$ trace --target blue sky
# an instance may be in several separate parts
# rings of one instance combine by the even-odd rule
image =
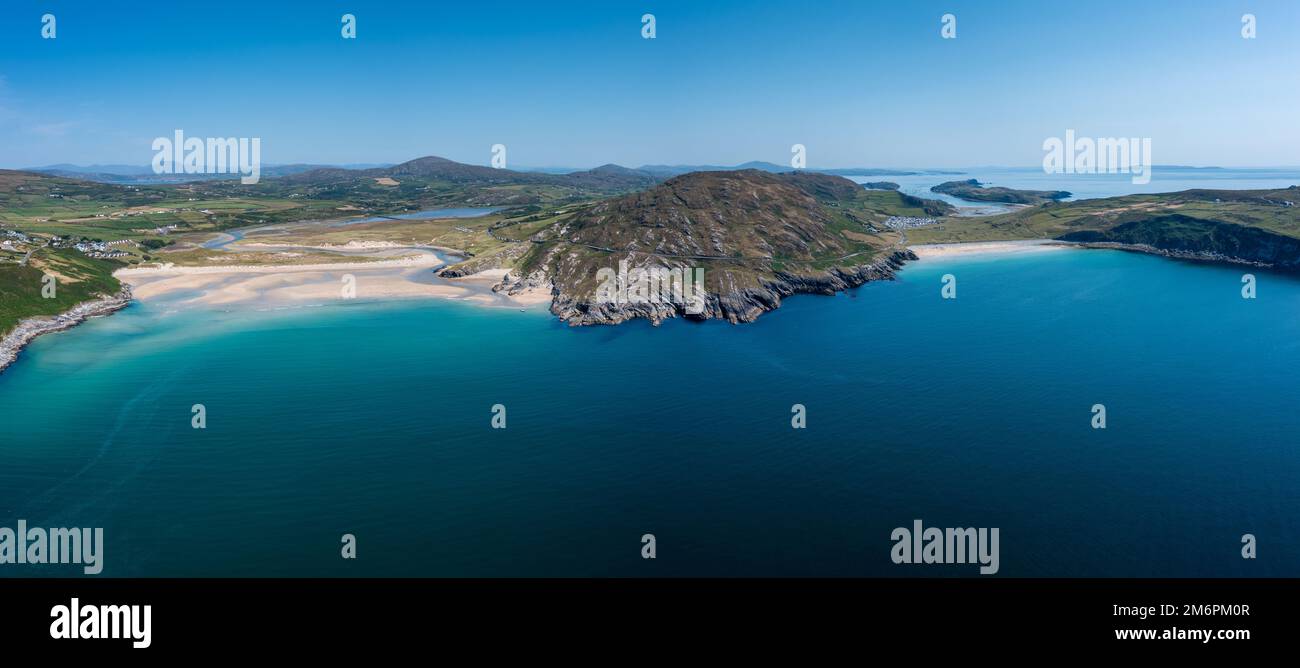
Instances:
[[[0,167],[18,168],[66,162],[149,164],[152,139],[182,128],[190,136],[261,137],[264,163],[396,162],[429,154],[486,165],[492,144],[506,144],[510,165],[590,167],[600,164],[788,162],[792,143],[807,146],[809,166],[946,167],[1041,164],[1043,140],[1073,128],[1082,137],[1151,137],[1155,163],[1235,166],[1298,165],[1300,155],[1300,2],[1281,0],[1025,2],[944,0],[814,2],[611,0],[591,2],[376,2],[320,0],[127,3],[9,0],[0,11]],[[342,14],[357,15],[358,39],[340,38]],[[942,14],[957,16],[957,39],[940,38]],[[1258,17],[1258,38],[1241,39],[1243,13]],[[41,15],[56,15],[57,39],[41,39]],[[656,15],[657,39],[641,39],[643,13]]]

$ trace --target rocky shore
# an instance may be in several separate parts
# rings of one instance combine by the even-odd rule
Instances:
[[[833,268],[822,273],[811,275],[777,274],[775,278],[764,280],[761,288],[747,288],[725,294],[707,293],[702,313],[686,313],[685,304],[665,303],[593,303],[589,296],[578,297],[556,288],[550,311],[563,321],[573,326],[621,323],[642,317],[657,325],[668,318],[681,317],[699,320],[720,319],[735,323],[752,322],[764,313],[779,308],[783,298],[796,294],[815,294],[830,295],[876,280],[892,280],[905,262],[918,259],[909,249],[890,251],[888,255],[871,263],[850,268]],[[544,276],[533,274],[524,279],[503,286],[506,291],[539,287],[547,280]]]
[[[38,336],[70,328],[92,317],[107,315],[123,308],[130,303],[132,296],[129,287],[124,285],[117,294],[81,303],[61,314],[53,316],[40,316],[24,319],[11,331],[0,340],[0,372],[15,361],[23,348]]]
[[[1172,259],[1217,264],[1237,265],[1284,271],[1294,271],[1294,269],[1280,266],[1276,263],[1255,260],[1228,255],[1217,251],[1202,251],[1161,248],[1147,244],[1137,244],[1113,242],[1064,242],[1071,246],[1086,248],[1118,250],[1154,255]]]
[[[1058,236],[1058,240],[1094,247],[1136,251],[1178,259],[1246,265],[1290,272],[1300,271],[1300,239],[1263,229],[1216,221],[1198,219],[1176,213],[1147,219],[1128,222],[1103,230],[1083,230]]]

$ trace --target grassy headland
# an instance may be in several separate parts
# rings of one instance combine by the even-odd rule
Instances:
[[[113,261],[89,258],[71,249],[40,248],[35,250],[26,265],[11,261],[0,264],[0,337],[10,331],[20,320],[34,316],[58,315],[80,303],[118,292],[121,286],[111,272],[124,265]],[[53,298],[48,298],[43,295],[44,277],[48,273],[56,278]]]
[[[1127,196],[1067,202],[1053,202],[997,216],[977,218],[947,218],[938,225],[909,231],[909,240],[915,243],[944,243],[1033,239],[1048,239],[1117,246],[1196,259],[1249,263],[1290,271],[1300,269],[1300,186],[1274,190],[1191,190],[1173,193]]]

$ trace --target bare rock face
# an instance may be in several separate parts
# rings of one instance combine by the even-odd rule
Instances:
[[[765,279],[761,286],[740,288],[731,292],[705,294],[702,313],[688,313],[684,305],[664,302],[619,304],[595,302],[566,293],[562,288],[555,288],[551,312],[570,325],[616,324],[639,318],[647,319],[656,325],[669,318],[680,317],[699,320],[722,319],[734,324],[752,322],[764,313],[780,308],[783,298],[800,293],[830,295],[876,280],[894,280],[896,271],[908,261],[917,259],[914,253],[906,249],[896,251],[875,262],[846,269],[833,268],[819,275],[795,275],[778,273],[771,279]],[[531,285],[546,279],[533,275]],[[520,290],[525,281],[518,281],[515,285]]]

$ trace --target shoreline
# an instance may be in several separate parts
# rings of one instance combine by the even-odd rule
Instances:
[[[962,199],[963,203],[968,201],[968,205],[956,205],[957,212],[952,215],[957,218],[974,218],[1005,214],[1028,208],[1033,205],[1011,203],[991,202],[979,202]]]
[[[1145,244],[1131,244],[1116,242],[1060,242],[1077,248],[1114,250],[1158,256],[1168,259],[1216,265],[1246,266],[1286,273],[1293,273],[1269,263],[1226,255],[1208,251],[1192,251],[1165,249]]]
[[[91,318],[110,315],[135,301],[179,299],[182,304],[214,306],[252,303],[263,306],[326,302],[340,299],[339,278],[351,274],[359,286],[356,298],[387,300],[430,298],[463,301],[485,306],[524,308],[549,303],[550,312],[569,324],[614,324],[646,314],[624,314],[615,318],[578,318],[582,322],[573,323],[547,286],[538,285],[510,293],[509,269],[488,269],[465,277],[445,278],[423,272],[445,263],[434,255],[417,255],[384,260],[294,265],[250,265],[127,267],[113,273],[122,283],[119,293],[80,303],[60,314],[25,318],[0,339],[0,373],[17,361],[24,348],[39,336],[69,329]],[[920,244],[908,247],[916,260],[982,254],[1017,254],[1090,248],[1127,251],[1201,263],[1272,268],[1269,264],[1224,255],[1166,250],[1151,246],[1110,242],[1070,242],[1048,239]],[[748,314],[732,322],[752,320],[757,314]],[[861,282],[884,279],[876,276]],[[194,294],[187,299],[177,295]]]
[[[1082,242],[1051,239],[981,242],[960,242],[937,244],[922,244],[910,247],[920,259],[931,257],[943,257],[980,254],[1016,254],[1054,250],[1085,249],[1113,250],[1161,257],[1166,259],[1213,265],[1247,267],[1280,272],[1294,275],[1294,271],[1278,267],[1274,264],[1210,251],[1194,251],[1160,248],[1152,245],[1102,241]]]
[[[17,360],[22,350],[34,340],[42,335],[69,329],[91,318],[109,315],[129,305],[134,298],[129,286],[124,284],[117,294],[79,303],[63,313],[50,316],[34,316],[21,320],[10,332],[0,339],[0,373]]]
[[[299,249],[346,253],[351,252],[407,250],[418,252],[433,250],[464,259],[474,257],[473,253],[465,250],[430,244],[422,244],[400,243],[380,240],[364,241],[353,240],[343,244],[276,244],[257,241],[251,242],[239,238],[224,246],[233,251],[247,250],[252,251],[265,251],[283,249]]]
[[[832,267],[817,275],[797,275],[778,272],[772,277],[762,278],[760,286],[735,289],[726,293],[705,291],[702,307],[697,313],[687,313],[683,303],[667,301],[635,301],[607,303],[572,296],[557,287],[550,311],[568,326],[618,325],[631,320],[644,319],[657,326],[667,319],[679,318],[698,321],[721,320],[734,324],[753,322],[764,314],[778,310],[786,298],[800,294],[834,295],[875,281],[896,279],[896,273],[909,261],[918,259],[909,249],[889,249],[887,253],[866,264],[847,267]]]
[[[413,267],[434,266],[442,262],[438,257],[427,255],[413,255],[406,257],[365,262],[348,262],[290,265],[235,265],[185,266],[168,263],[157,267],[131,267],[116,270],[113,275],[118,278],[174,276],[238,273],[280,273],[322,271],[377,269],[396,267]]]
[[[958,255],[985,254],[999,253],[1004,254],[1064,250],[1079,245],[1050,239],[1032,239],[1026,240],[966,242],[923,244],[908,246],[920,259],[932,257],[944,257]]]
[[[462,300],[488,306],[526,307],[551,301],[549,290],[523,290],[510,295],[503,287],[508,270],[493,269],[458,278],[436,276],[432,270],[446,263],[432,253],[385,260],[293,265],[246,265],[138,267],[119,269],[113,275],[131,287],[136,298],[142,301],[169,300],[183,306],[228,306],[248,304],[274,306],[353,299],[403,299],[428,298]]]

